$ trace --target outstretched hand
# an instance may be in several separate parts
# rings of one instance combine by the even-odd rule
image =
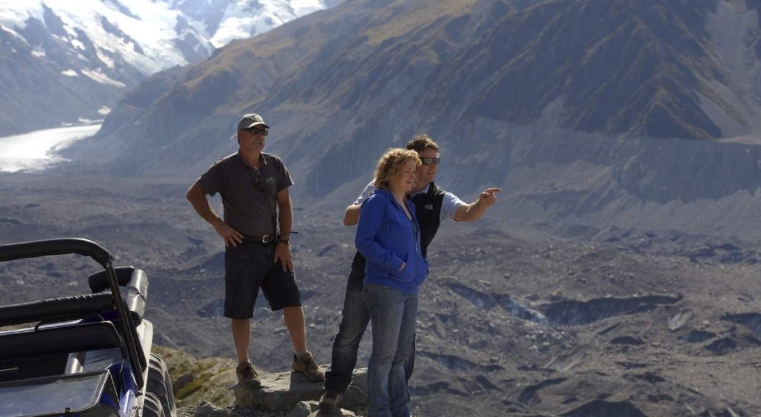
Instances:
[[[479,196],[478,201],[488,207],[496,203],[497,198],[496,197],[496,193],[502,192],[500,188],[488,188],[482,192]]]

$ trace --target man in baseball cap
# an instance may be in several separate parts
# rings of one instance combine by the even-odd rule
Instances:
[[[289,242],[293,218],[291,198],[288,191],[293,181],[282,160],[277,156],[263,152],[270,128],[259,114],[245,114],[238,123],[237,138],[239,151],[216,162],[188,189],[187,198],[199,216],[212,225],[225,244],[225,293],[224,316],[231,319],[231,325],[238,362],[236,374],[241,385],[256,388],[260,385],[257,374],[249,359],[250,331],[256,298],[260,288],[273,311],[282,310],[294,351],[292,367],[313,381],[323,381],[324,374],[307,349],[306,328],[300,293],[295,277]],[[224,214],[221,219],[210,205],[207,196],[214,196],[218,192],[222,198]]]

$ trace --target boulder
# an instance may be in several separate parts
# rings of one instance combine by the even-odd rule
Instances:
[[[350,411],[343,409],[338,409],[331,413],[324,413],[319,411],[318,407],[319,403],[316,401],[310,401],[306,402],[299,402],[285,417],[356,417],[356,414]]]
[[[240,417],[239,415],[227,409],[218,407],[211,403],[206,401],[204,401],[195,411],[193,415],[195,417]]]

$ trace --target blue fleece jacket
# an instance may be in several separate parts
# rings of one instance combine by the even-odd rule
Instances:
[[[355,237],[355,247],[366,259],[364,283],[385,286],[390,286],[407,293],[417,292],[428,273],[428,264],[421,251],[419,227],[415,215],[414,206],[411,202],[405,201],[413,220],[408,219],[402,208],[398,205],[389,191],[379,189],[362,204]],[[398,270],[406,263],[404,269]]]

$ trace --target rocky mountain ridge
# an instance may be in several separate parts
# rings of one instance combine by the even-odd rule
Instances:
[[[669,230],[670,226],[691,234],[735,236],[754,241],[761,237],[750,225],[758,220],[755,186],[759,167],[759,144],[756,136],[759,105],[758,10],[754,2],[713,0],[655,2],[586,0],[522,1],[401,1],[386,9],[381,2],[355,0],[286,24],[254,39],[230,44],[209,60],[192,67],[163,74],[131,92],[111,114],[98,135],[70,152],[73,158],[103,161],[101,168],[123,175],[198,177],[215,160],[236,151],[233,129],[241,113],[259,111],[273,128],[266,149],[282,157],[297,180],[291,192],[302,205],[338,209],[353,200],[372,175],[373,160],[389,146],[401,146],[416,133],[427,132],[442,146],[443,163],[439,179],[462,198],[473,198],[479,187],[502,186],[507,204],[498,208],[501,216],[547,224],[578,223],[602,230],[611,227]],[[727,217],[725,206],[741,211]]]
[[[358,144],[388,143],[388,138],[426,129],[446,143],[459,137],[450,130],[484,120],[506,126],[552,125],[573,131],[632,137],[705,139],[732,138],[754,133],[760,110],[758,12],[751,2],[719,0],[638,2],[630,0],[605,1],[573,0],[536,1],[399,2],[388,11],[377,2],[353,0],[315,18],[300,20],[242,44],[226,48],[210,60],[163,84],[163,96],[143,108],[124,107],[133,117],[118,116],[120,128],[104,129],[96,141],[138,155],[134,137],[160,147],[183,135],[182,145],[193,153],[179,152],[173,159],[140,161],[135,171],[160,175],[162,165],[180,169],[231,147],[207,137],[214,131],[227,130],[240,111],[256,109],[279,127],[278,138],[297,160],[318,150],[324,158]],[[374,116],[381,113],[395,122],[393,131]],[[178,127],[159,128],[168,118]],[[379,145],[365,147],[375,153]]]

